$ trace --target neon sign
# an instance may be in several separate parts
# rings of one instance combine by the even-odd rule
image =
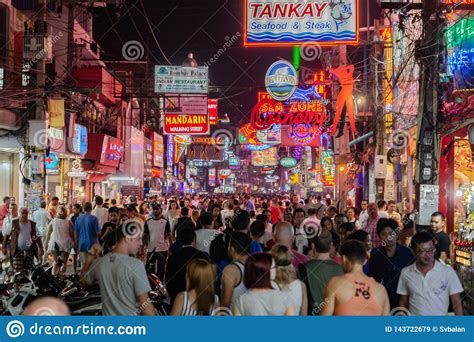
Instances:
[[[394,116],[392,111],[393,99],[392,77],[393,63],[392,32],[390,27],[386,27],[381,31],[381,35],[386,45],[385,47],[386,61],[386,76],[383,81],[384,92],[385,112],[386,110],[385,119],[385,134],[388,135],[392,134],[393,130],[394,120]]]
[[[331,186],[335,185],[335,171],[334,154],[331,148],[331,142],[329,137],[324,133],[321,137],[320,160],[320,166],[321,182],[326,186]]]
[[[325,120],[325,112],[320,110],[325,107],[320,105],[320,102],[301,102],[303,101],[292,102],[286,105],[284,103],[271,100],[263,100],[256,104],[251,112],[250,121],[250,125],[257,130],[262,130],[269,129],[273,124],[282,125],[287,125],[308,124],[314,126],[321,126]]]
[[[290,127],[290,131],[289,129],[291,139],[297,143],[302,144],[300,145],[305,145],[309,143],[313,140],[315,135],[319,133],[317,129],[313,126],[305,124],[299,124],[291,126]]]

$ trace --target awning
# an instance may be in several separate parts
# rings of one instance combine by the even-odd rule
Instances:
[[[95,183],[99,183],[105,180],[106,180],[107,177],[111,175],[109,174],[89,174],[88,178],[86,179],[90,182]]]

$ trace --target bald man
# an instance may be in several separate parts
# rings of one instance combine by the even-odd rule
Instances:
[[[51,297],[42,297],[35,300],[28,305],[23,312],[22,316],[69,316],[70,312],[68,306],[62,301],[57,298]]]
[[[292,261],[293,266],[298,269],[299,264],[304,264],[309,260],[308,257],[300,253],[293,249],[295,238],[295,233],[293,227],[290,222],[281,221],[276,225],[274,233],[274,238],[275,244],[279,244],[283,245],[287,247],[291,250],[293,256]]]

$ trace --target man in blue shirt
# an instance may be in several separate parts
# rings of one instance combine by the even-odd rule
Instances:
[[[74,242],[75,251],[79,253],[81,264],[84,265],[88,257],[88,252],[94,244],[99,243],[99,235],[101,228],[99,224],[98,220],[96,216],[91,215],[92,209],[92,204],[88,201],[84,206],[84,214],[79,216],[76,220],[74,226],[75,237]]]
[[[416,259],[410,249],[397,243],[398,237],[400,230],[397,222],[392,219],[381,218],[377,223],[376,230],[381,242],[381,246],[373,250],[369,262],[369,273],[368,275],[372,277],[386,288],[389,297],[391,310],[399,306],[400,297],[397,293],[397,285],[403,268],[413,263]]]

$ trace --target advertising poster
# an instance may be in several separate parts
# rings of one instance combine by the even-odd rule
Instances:
[[[216,99],[208,99],[208,113],[209,117],[210,125],[217,125],[218,123],[218,100]]]
[[[164,167],[164,149],[163,136],[159,134],[155,133],[152,134],[153,144],[153,166],[160,168]]]
[[[252,153],[251,157],[252,161],[251,162],[253,166],[274,166],[278,165],[279,160],[278,159],[278,148],[274,147],[272,147],[262,151],[254,151],[250,152]]]

